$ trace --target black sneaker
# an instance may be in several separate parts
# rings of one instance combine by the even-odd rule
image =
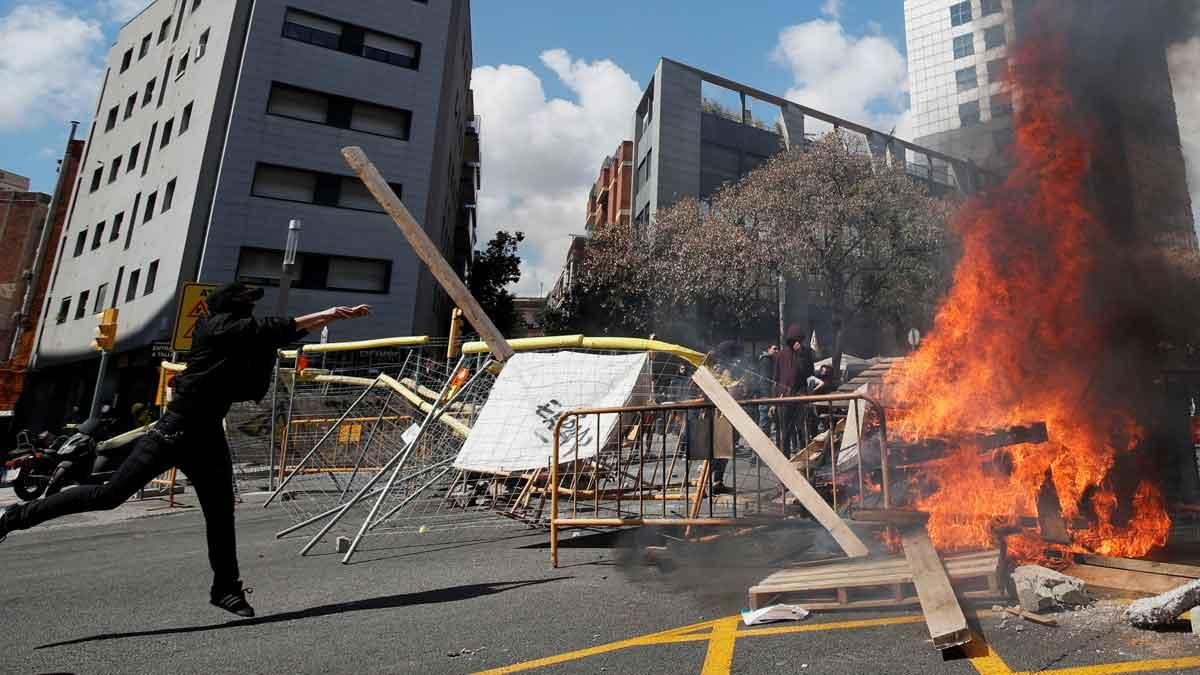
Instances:
[[[712,487],[712,494],[715,495],[731,494],[733,492],[731,488],[727,487],[723,482],[715,482]]]
[[[246,596],[253,593],[253,588],[238,588],[238,589],[219,595],[213,594],[210,597],[210,603],[215,606],[230,612],[246,618],[251,618],[255,616],[254,610],[247,601]]]
[[[0,543],[6,540],[9,530],[5,524],[5,517],[9,508],[5,508],[0,510]]]

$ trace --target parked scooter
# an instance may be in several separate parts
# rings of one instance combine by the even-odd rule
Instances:
[[[45,489],[45,495],[52,495],[71,485],[98,485],[107,483],[132,451],[136,442],[148,431],[149,427],[143,427],[109,438],[108,433],[112,421],[101,419],[86,421],[77,428],[77,432],[66,441],[56,452],[58,463],[51,475]]]
[[[44,432],[31,441],[27,432],[22,432],[18,437],[18,447],[11,453],[12,457],[5,462],[4,467],[9,471],[17,471],[11,485],[17,497],[22,500],[29,501],[37,498],[43,494],[58,463],[56,452],[71,436],[67,434],[56,435],[49,432]]]

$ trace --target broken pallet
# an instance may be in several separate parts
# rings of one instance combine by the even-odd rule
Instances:
[[[749,589],[749,608],[756,609],[783,595],[810,610],[874,608],[917,604],[919,600],[912,586],[913,576],[911,566],[903,556],[888,559],[852,560],[818,566],[790,568],[774,572]],[[1000,598],[1005,594],[1000,576],[1001,557],[998,551],[990,550],[953,556],[943,559],[947,573],[960,589],[959,596],[972,599]]]

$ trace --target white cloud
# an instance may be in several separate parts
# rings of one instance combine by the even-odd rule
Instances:
[[[821,10],[823,14],[836,20],[840,18],[842,8],[843,0],[825,0],[822,6]]]
[[[498,230],[523,231],[527,237],[522,249],[522,279],[513,290],[522,296],[549,290],[556,279],[573,233],[584,232],[588,191],[598,174],[602,159],[630,137],[634,110],[642,92],[636,80],[610,60],[586,61],[572,58],[566,50],[556,49],[541,53],[541,62],[572,94],[572,99],[548,98],[538,75],[527,67],[514,65],[485,66],[474,69],[472,77],[476,108],[482,117],[483,185],[479,202],[480,241],[485,242]]]
[[[100,3],[100,7],[107,17],[113,21],[121,23],[127,22],[146,8],[149,4],[151,0],[104,0]]]
[[[905,59],[895,43],[873,30],[869,35],[855,36],[848,34],[840,22],[828,19],[817,19],[785,28],[772,55],[773,60],[790,68],[795,84],[784,94],[787,98],[801,104],[885,131],[897,125],[897,135],[902,135],[899,124],[905,121],[907,113],[907,68]],[[839,2],[831,0],[822,10],[835,18]]]
[[[0,82],[9,83],[0,97],[0,131],[37,127],[48,120],[66,120],[75,115],[86,115],[90,113],[103,72],[97,58],[97,49],[102,45],[104,37],[99,23],[77,16],[55,3],[18,5],[0,19]]]
[[[1168,49],[1167,55],[1171,76],[1179,127],[1181,146],[1184,156],[1195,224],[1200,232],[1200,36],[1174,45]]]

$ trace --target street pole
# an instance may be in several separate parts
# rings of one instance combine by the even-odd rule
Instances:
[[[100,404],[101,395],[109,358],[109,352],[105,350],[100,352],[100,362],[88,419],[92,419],[97,415]]]
[[[292,219],[289,223],[286,244],[283,257],[279,292],[276,312],[277,316],[288,316],[288,300],[297,253],[302,223],[299,219]]]

